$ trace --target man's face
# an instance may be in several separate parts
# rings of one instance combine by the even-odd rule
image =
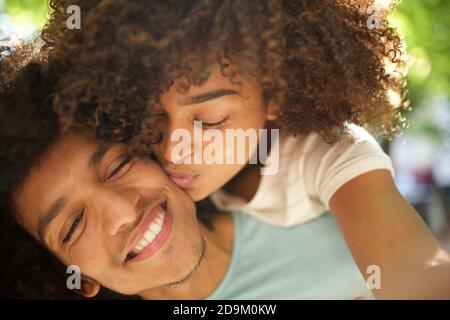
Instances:
[[[34,236],[43,243],[66,265],[78,265],[84,277],[97,281],[102,285],[123,294],[138,294],[143,291],[180,281],[190,274],[198,264],[203,250],[203,243],[192,200],[167,177],[156,162],[131,156],[127,147],[119,144],[107,145],[97,142],[90,133],[68,135],[55,144],[33,170],[14,198],[20,223]]]

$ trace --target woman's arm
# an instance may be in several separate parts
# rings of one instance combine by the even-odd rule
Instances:
[[[381,273],[381,288],[371,290],[377,299],[437,298],[450,299],[450,255],[443,250],[428,228],[413,208],[402,196],[397,189],[389,171],[381,169],[360,175],[346,183],[335,192],[330,201],[330,209],[342,231],[353,256],[361,272],[366,279],[372,275],[367,273],[367,267],[371,265],[379,266]]]

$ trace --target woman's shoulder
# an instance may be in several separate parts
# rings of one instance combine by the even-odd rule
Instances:
[[[297,146],[297,148],[301,147],[302,153],[309,153],[320,148],[324,150],[333,149],[342,150],[344,149],[360,143],[366,142],[379,147],[378,143],[374,136],[365,128],[349,122],[345,127],[344,131],[339,135],[337,140],[333,143],[326,142],[326,139],[316,132],[312,132],[308,134],[299,136],[291,136],[287,138],[289,147]]]

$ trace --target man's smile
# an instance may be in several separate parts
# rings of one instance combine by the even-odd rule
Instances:
[[[145,215],[142,220],[136,228],[136,230],[132,236],[132,240],[128,249],[128,253],[125,262],[135,262],[140,261],[149,257],[158,251],[163,246],[167,239],[171,230],[172,220],[173,219],[171,211],[168,209],[167,200],[152,208]]]

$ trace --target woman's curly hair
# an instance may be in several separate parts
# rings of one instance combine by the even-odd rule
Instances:
[[[190,85],[203,83],[208,78],[207,65],[219,63],[222,67],[222,73],[232,80],[235,74],[222,63],[225,57],[241,72],[257,76],[263,88],[264,97],[279,108],[279,125],[293,134],[319,133],[327,142],[334,143],[340,134],[346,132],[346,124],[350,122],[366,127],[374,133],[389,138],[400,132],[406,120],[402,114],[409,105],[405,98],[405,56],[402,42],[386,20],[386,11],[375,12],[370,0],[269,0],[265,1],[215,0],[152,1],[144,0],[129,1],[123,0],[51,0],[51,17],[42,34],[46,43],[44,50],[57,59],[63,57],[70,71],[61,82],[54,106],[61,116],[64,127],[69,127],[75,120],[89,123],[101,134],[113,140],[129,140],[137,152],[148,152],[150,144],[158,139],[157,124],[162,115],[159,97],[178,77],[187,80],[179,86],[179,90],[186,90]],[[77,3],[81,10],[81,30],[68,30],[66,7]],[[368,23],[375,16],[379,25],[373,26]],[[104,123],[114,130],[103,130]],[[135,134],[129,136],[130,127]]]

